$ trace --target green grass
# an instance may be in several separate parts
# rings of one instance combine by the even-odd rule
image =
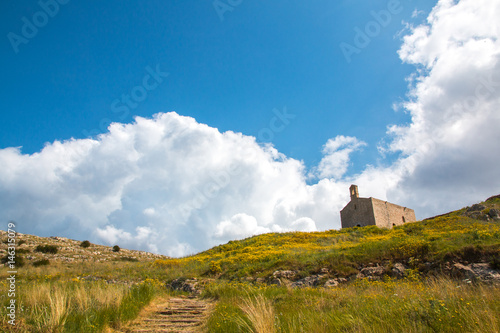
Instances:
[[[47,280],[26,282],[19,282],[16,287],[24,291],[17,300],[17,304],[24,309],[18,315],[17,322],[18,332],[38,332],[42,333],[49,332],[101,332],[108,327],[118,328],[126,322],[135,318],[141,309],[150,302],[153,298],[166,292],[159,280],[147,280],[131,287],[123,285],[110,285],[101,281],[81,282],[76,278],[74,281],[66,281],[62,280],[54,281]],[[5,332],[12,328],[7,322],[6,309],[9,300],[4,298],[0,312],[0,326]],[[2,283],[0,292],[6,296],[6,286]]]
[[[216,283],[205,290],[205,296],[219,299],[214,313],[210,318],[208,331],[225,333],[236,332],[245,332],[242,322],[255,323],[243,314],[242,308],[260,296],[267,300],[271,304],[274,315],[272,319],[274,329],[265,332],[457,332],[499,332],[500,326],[500,286],[472,285],[443,278],[424,281],[406,280],[390,280],[373,282],[361,281],[330,290],[322,289],[289,289],[282,287],[255,286],[235,283]],[[259,311],[260,306],[255,305],[255,311]]]

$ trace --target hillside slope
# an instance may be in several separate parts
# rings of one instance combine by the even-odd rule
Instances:
[[[113,247],[89,243],[87,247],[82,246],[83,241],[74,240],[63,237],[42,237],[26,234],[16,233],[16,253],[26,259],[27,264],[42,260],[49,260],[55,263],[62,263],[97,262],[104,262],[116,260],[137,261],[149,261],[157,259],[165,259],[169,257],[142,251],[131,250],[125,249],[116,249],[119,251],[113,251]],[[2,241],[0,244],[0,256],[5,256],[7,252],[7,232],[0,229],[0,238]],[[39,247],[57,248],[57,252],[53,251],[45,251]]]
[[[179,259],[157,260],[154,265],[166,268],[170,277],[197,277],[210,276],[219,278],[270,281],[274,280],[277,271],[293,271],[292,281],[328,271],[328,277],[352,278],[368,267],[383,267],[384,274],[391,275],[395,264],[400,263],[406,268],[415,269],[423,273],[436,273],[450,269],[451,264],[487,263],[494,267],[500,260],[500,196],[495,196],[481,203],[419,222],[410,223],[388,230],[375,227],[352,228],[309,233],[299,232],[263,234],[238,241],[232,241],[193,256]]]

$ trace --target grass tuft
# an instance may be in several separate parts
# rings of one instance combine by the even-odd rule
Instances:
[[[275,318],[274,310],[271,301],[262,295],[259,295],[254,297],[243,299],[240,309],[247,316],[248,321],[238,317],[238,322],[243,329],[249,332],[262,333],[273,333],[276,331],[274,322]]]

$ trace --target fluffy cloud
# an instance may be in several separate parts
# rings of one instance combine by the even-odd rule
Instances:
[[[340,135],[327,141],[323,149],[324,157],[318,166],[308,172],[300,161],[288,158],[269,145],[259,145],[253,137],[229,131],[224,133],[172,112],[159,114],[150,119],[138,117],[130,124],[111,124],[108,132],[94,139],[72,140],[48,144],[41,152],[30,155],[22,154],[19,148],[0,149],[0,219],[18,221],[18,231],[48,236],[54,234],[178,256],[196,252],[230,240],[264,232],[295,230],[314,231],[340,227],[339,212],[349,199],[348,187],[352,183],[359,184],[361,196],[372,196],[402,204],[416,209],[419,218],[460,207],[499,192],[500,180],[498,176],[500,131],[500,32],[499,28],[500,2],[485,0],[463,0],[459,2],[444,0],[438,3],[425,23],[408,31],[399,53],[404,62],[415,65],[417,71],[411,76],[407,101],[400,106],[412,115],[410,124],[389,126],[384,151],[399,154],[399,158],[389,166],[367,166],[361,174],[346,177],[351,154],[366,145],[357,139]],[[308,184],[311,174],[318,180],[315,184]]]
[[[221,133],[217,130],[173,112],[155,115],[152,120],[139,117],[131,124],[111,124],[108,132],[95,139],[73,140],[48,144],[41,152],[31,155],[22,154],[19,149],[12,148],[0,150],[0,161],[5,167],[0,177],[0,208],[3,218],[22,222],[18,225],[23,232],[32,232],[43,235],[62,234],[77,238],[87,238],[108,243],[177,255],[198,251],[228,240],[271,231],[298,230],[317,230],[317,221],[310,218],[311,196],[315,191],[306,185],[304,167],[301,162],[287,158],[270,145],[260,146],[255,138],[232,132]],[[330,222],[321,228],[339,227]]]
[[[323,148],[323,152],[324,156],[320,162],[316,171],[318,178],[328,178],[341,179],[348,170],[350,158],[350,154],[366,144],[354,137],[347,137],[340,135],[333,139],[329,139]]]
[[[404,157],[398,164],[397,169],[401,176],[397,186],[389,191],[395,196],[403,198],[415,207],[434,211],[449,209],[481,199],[486,195],[498,192],[500,183],[495,165],[499,164],[500,156],[497,152],[500,139],[500,29],[498,21],[500,14],[500,3],[496,1],[481,1],[463,0],[457,3],[453,1],[440,1],[429,16],[426,24],[414,28],[405,38],[399,53],[402,60],[417,66],[418,70],[414,76],[408,100],[403,106],[413,116],[410,126],[392,126],[389,133],[395,138],[388,148],[393,151],[401,151]]]
[[[220,222],[217,226],[215,236],[222,238],[231,238],[235,239],[244,238],[245,236],[265,233],[271,231],[271,229],[265,227],[259,226],[257,220],[252,216],[242,213],[234,215],[231,219]]]

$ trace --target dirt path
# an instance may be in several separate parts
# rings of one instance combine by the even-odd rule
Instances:
[[[137,319],[125,328],[120,332],[133,333],[166,332],[203,332],[205,323],[209,315],[212,308],[212,304],[206,301],[196,298],[190,298],[189,297],[174,297],[167,299],[160,299],[153,303],[143,310]]]

